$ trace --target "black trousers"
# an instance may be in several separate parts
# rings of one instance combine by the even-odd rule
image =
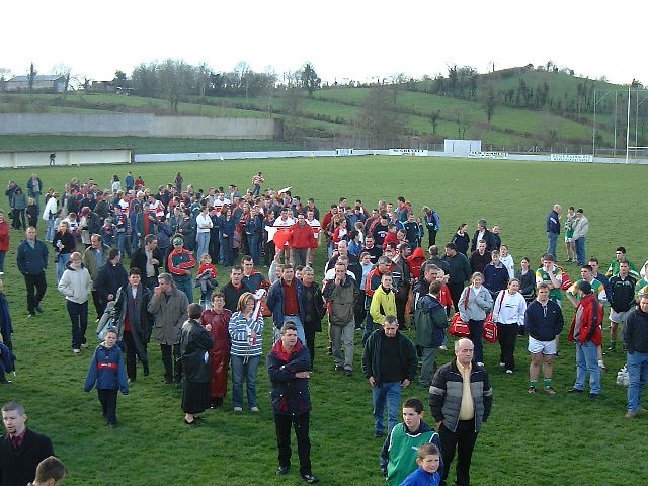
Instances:
[[[455,311],[458,311],[459,305],[459,301],[464,288],[463,282],[448,282],[447,286],[448,286],[455,309]]]
[[[101,318],[105,309],[102,303],[101,298],[98,292],[94,290],[92,290],[92,296],[93,304],[95,308],[97,320]]]
[[[146,376],[148,367],[147,355],[141,356],[138,351],[131,331],[124,331],[123,337],[126,348],[126,363],[127,375],[131,380],[135,380],[137,375],[137,369],[136,365],[137,357],[139,357],[144,366],[145,374]],[[146,343],[141,343],[145,351],[146,349]]]
[[[316,332],[314,328],[310,326],[304,328],[304,331],[306,340],[306,344],[309,350],[311,359],[311,371],[314,363],[315,353],[315,336]]]
[[[433,229],[428,228],[428,247],[434,245],[435,245],[437,231]]]
[[[117,389],[97,389],[98,397],[100,403],[102,408],[102,414],[105,419],[107,424],[112,425],[116,425],[116,411]]]
[[[500,356],[500,361],[504,363],[504,369],[513,371],[515,367],[514,355],[515,343],[518,332],[518,328],[517,324],[505,324],[497,323],[498,337],[498,343],[499,341],[501,351]]]
[[[47,288],[46,275],[44,271],[42,273],[36,274],[24,274],[27,297],[27,304],[28,312],[32,315],[35,311],[35,307],[43,300]]]
[[[163,365],[164,367],[164,378],[169,382],[173,381],[180,384],[182,377],[182,370],[180,358],[180,345],[178,344],[169,345],[165,344],[160,344]]]
[[[443,470],[441,480],[445,483],[448,477],[449,470],[456,453],[458,454],[458,461],[456,467],[456,485],[461,486],[469,486],[470,482],[470,470],[472,455],[478,434],[475,430],[475,424],[474,419],[464,421],[460,420],[456,432],[452,431],[442,424],[438,431],[440,440],[443,466]]]
[[[293,423],[297,439],[297,445],[300,462],[300,474],[312,474],[312,467],[310,457],[311,445],[309,435],[309,420],[310,412],[297,415],[274,415],[278,454],[278,462],[280,466],[289,467],[291,463],[292,450],[291,447],[291,430]]]

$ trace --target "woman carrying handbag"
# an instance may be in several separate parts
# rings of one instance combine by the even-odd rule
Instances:
[[[478,366],[483,366],[483,346],[482,337],[484,320],[493,307],[493,301],[489,291],[482,285],[483,281],[483,274],[480,272],[474,272],[471,277],[471,285],[465,288],[461,295],[459,302],[459,312],[462,320],[468,323],[470,331],[469,337],[474,345],[474,358]]]

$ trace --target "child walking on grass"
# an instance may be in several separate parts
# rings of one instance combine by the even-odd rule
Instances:
[[[99,401],[102,408],[102,414],[108,427],[114,428],[116,424],[116,409],[117,391],[120,390],[124,395],[128,395],[129,391],[127,377],[121,350],[116,344],[117,338],[117,328],[109,327],[105,332],[103,342],[97,346],[91,358],[84,386],[84,391],[89,392],[96,386]]]

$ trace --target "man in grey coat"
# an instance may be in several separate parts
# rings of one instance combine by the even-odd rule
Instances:
[[[155,321],[153,328],[154,339],[160,344],[164,371],[164,379],[167,384],[175,383],[177,387],[181,387],[182,368],[179,360],[180,354],[180,341],[182,325],[187,318],[187,308],[189,303],[185,294],[175,288],[172,275],[168,273],[160,273],[158,277],[158,286],[154,288],[153,296],[148,307],[149,313],[153,314]]]

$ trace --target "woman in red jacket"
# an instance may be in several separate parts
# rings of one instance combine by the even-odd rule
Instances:
[[[212,309],[204,310],[199,321],[210,333],[213,338],[213,345],[209,351],[211,364],[211,380],[210,387],[212,403],[211,407],[215,408],[223,405],[223,400],[226,395],[227,389],[228,372],[230,357],[230,338],[228,329],[230,317],[232,313],[230,310],[224,308],[225,300],[222,293],[218,292],[212,296]]]
[[[0,211],[0,276],[4,274],[4,262],[6,254],[9,248],[9,226],[5,219],[4,212]]]

